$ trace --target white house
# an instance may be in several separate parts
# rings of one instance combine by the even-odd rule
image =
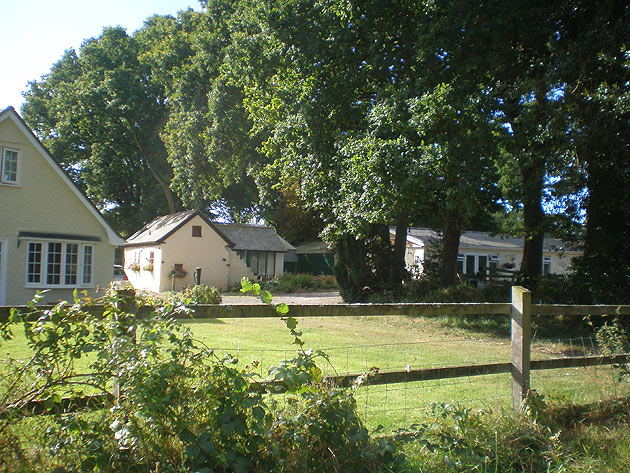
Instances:
[[[71,300],[75,288],[96,294],[99,287],[106,287],[112,280],[115,248],[123,244],[123,240],[109,225],[98,210],[78,188],[40,142],[13,108],[9,107],[0,113],[0,305],[18,305],[27,303],[38,290],[48,290],[43,302],[53,303],[59,300]]]
[[[522,259],[524,243],[523,238],[515,238],[503,235],[491,235],[486,232],[475,232],[471,231],[461,234],[458,258],[458,273],[470,277],[483,273],[488,269],[492,270],[496,269],[513,271],[519,269]],[[424,228],[409,228],[407,236],[405,261],[408,269],[417,274],[422,273],[427,255],[435,245],[439,243],[440,237],[438,233],[432,230]],[[582,251],[555,238],[545,237],[543,247],[543,260],[542,265],[544,274],[566,274],[574,257],[582,255]],[[395,236],[395,229],[391,229],[390,233]]]
[[[271,228],[259,225],[225,224],[213,223],[200,211],[190,210],[157,218],[127,239],[124,248],[125,271],[130,282],[135,288],[158,292],[173,289],[177,290],[195,283],[194,276],[198,267],[201,272],[201,283],[225,289],[239,283],[243,276],[253,279],[259,279],[283,275],[284,253],[294,248],[283,239]]]

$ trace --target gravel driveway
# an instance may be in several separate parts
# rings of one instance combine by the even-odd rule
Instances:
[[[332,292],[315,292],[305,293],[283,294],[274,294],[272,302],[277,304],[283,302],[289,305],[318,305],[322,304],[326,305],[343,303],[338,291]],[[257,297],[246,295],[223,295],[222,300],[224,305],[238,305],[263,304]]]

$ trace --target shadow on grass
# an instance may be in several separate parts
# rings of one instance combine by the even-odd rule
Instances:
[[[491,316],[467,315],[441,315],[434,318],[443,327],[456,330],[460,330],[472,333],[488,335],[497,338],[505,338],[509,339],[511,334],[511,321],[509,316],[495,315]]]
[[[547,340],[570,339],[593,336],[593,327],[587,323],[583,317],[557,315],[559,316],[533,316],[532,321],[532,333],[536,335],[536,340]],[[454,330],[460,330],[472,333],[479,333],[498,338],[511,338],[511,318],[507,315],[480,316],[476,315],[441,315],[434,318],[443,327]]]

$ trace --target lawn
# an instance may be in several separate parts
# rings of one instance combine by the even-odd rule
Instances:
[[[318,318],[304,317],[298,321],[306,349],[321,350],[328,355],[329,361],[321,359],[320,368],[329,375],[365,372],[376,367],[382,372],[510,361],[511,352],[510,338],[493,329],[481,332],[455,328],[442,318],[380,317],[334,317]],[[389,427],[408,425],[424,417],[431,403],[457,401],[473,406],[507,407],[511,405],[511,378],[509,374],[494,375],[360,387],[355,395],[359,409],[370,426],[385,425]],[[284,359],[292,357],[296,349],[282,320],[264,319],[238,319],[185,321],[197,339],[216,350],[218,354],[229,353],[237,356],[241,366],[255,366],[260,376],[265,376],[269,367]],[[615,381],[616,372],[610,367],[593,367],[536,371],[532,373],[532,387],[541,393],[572,402],[589,402],[604,398],[617,397],[629,392],[628,387]],[[532,347],[532,359],[540,359],[582,353],[591,349],[590,340],[578,339],[559,341],[536,341]]]
[[[329,356],[328,360],[320,359],[319,366],[326,375],[361,373],[377,368],[380,372],[411,370],[509,361],[511,353],[510,341],[504,330],[496,330],[500,323],[486,322],[487,331],[478,323],[475,330],[467,330],[454,326],[449,318],[375,317],[304,317],[298,321],[306,349],[321,350]],[[381,424],[394,428],[415,422],[424,417],[427,409],[433,403],[458,401],[472,406],[508,407],[511,403],[511,380],[509,374],[493,375],[360,387],[355,395],[359,410],[371,428]],[[214,349],[218,355],[229,353],[238,357],[240,367],[251,369],[264,378],[270,366],[295,355],[297,347],[291,344],[292,338],[282,319],[262,319],[182,320],[198,341]],[[620,396],[628,392],[628,388],[615,382],[614,373],[609,366],[532,372],[532,387],[539,392],[572,402],[587,402]],[[532,348],[532,358],[547,358],[591,350],[590,341],[576,340],[534,342]],[[28,350],[22,337],[18,333],[16,339],[0,346],[0,355],[9,353],[16,358],[28,358]]]
[[[503,374],[359,387],[355,392],[358,413],[374,436],[387,435],[398,429],[412,426],[420,437],[405,446],[407,461],[397,471],[521,471],[520,464],[527,471],[622,471],[629,464],[627,447],[628,427],[625,418],[627,403],[618,408],[609,425],[601,415],[588,418],[577,409],[569,408],[571,402],[582,404],[602,399],[612,400],[629,394],[628,383],[617,383],[615,369],[610,367],[590,367],[532,372],[532,385],[550,407],[561,406],[558,420],[538,418],[535,410],[521,416],[511,410],[511,379],[509,374]],[[510,361],[511,349],[506,320],[480,318],[463,324],[454,322],[452,317],[303,317],[297,323],[306,349],[321,350],[328,355],[318,363],[327,375],[365,372],[370,370],[399,371]],[[199,344],[214,348],[216,355],[229,353],[238,357],[238,365],[264,378],[271,366],[295,355],[297,349],[282,319],[262,319],[182,320]],[[46,465],[51,462],[46,449],[46,428],[52,420],[44,416],[23,419],[12,425],[12,432],[24,440],[23,445],[35,463]],[[532,346],[532,358],[537,359],[592,353],[593,347],[590,339],[536,340]],[[16,333],[16,339],[0,345],[0,353],[25,360],[30,353],[21,334]],[[109,411],[91,411],[79,417],[88,420]],[[282,405],[287,396],[273,395]],[[81,366],[87,369],[89,358],[80,360]],[[203,380],[203,371],[195,374],[194,380]],[[290,413],[296,405],[286,402]],[[143,335],[152,335],[152,327]],[[201,406],[208,404],[204,396]]]

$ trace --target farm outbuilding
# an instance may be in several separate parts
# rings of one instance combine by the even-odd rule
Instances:
[[[194,278],[198,267],[201,275],[200,283],[225,289],[238,284],[243,276],[253,279],[265,279],[283,275],[284,254],[293,248],[272,229],[261,225],[225,224],[212,222],[199,210],[189,210],[156,218],[129,238],[124,245],[125,271],[130,282],[135,288],[158,292],[174,289],[178,290],[196,283]]]

